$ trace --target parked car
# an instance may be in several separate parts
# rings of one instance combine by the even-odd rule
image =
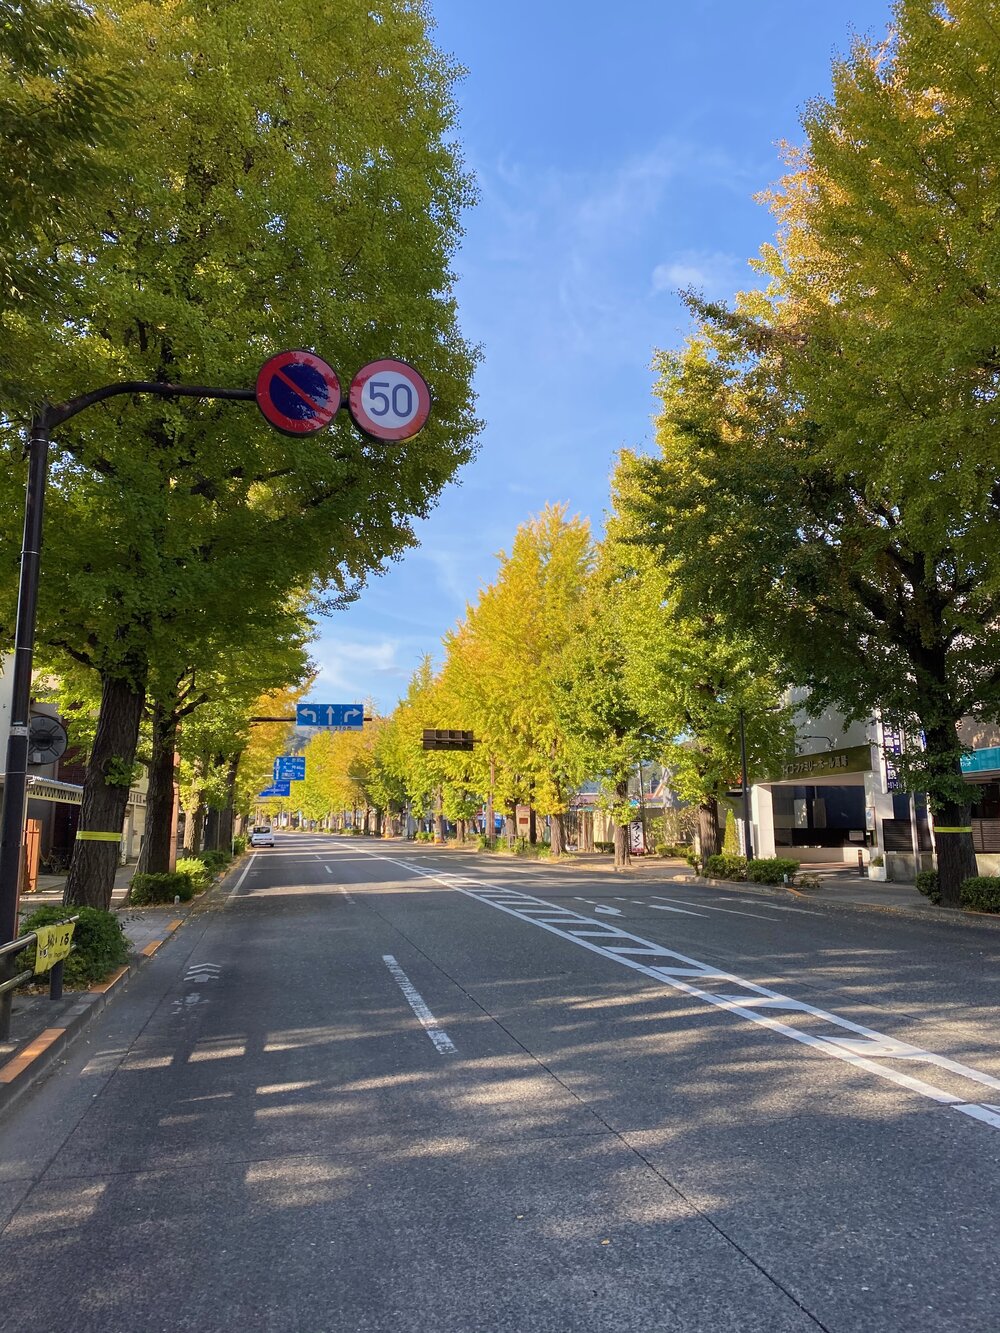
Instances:
[[[250,847],[269,847],[273,848],[275,845],[273,832],[270,826],[256,826],[251,830],[250,841]]]

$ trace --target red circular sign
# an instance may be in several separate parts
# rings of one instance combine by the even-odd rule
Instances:
[[[349,413],[358,429],[374,439],[385,441],[401,441],[410,439],[420,431],[428,419],[431,403],[430,390],[420,373],[407,363],[396,358],[386,358],[366,364],[353,379],[348,396]]]
[[[322,359],[307,351],[293,350],[282,352],[268,359],[258,373],[255,392],[259,408],[270,424],[283,433],[297,436],[312,433],[325,428],[332,422],[343,401],[339,380],[335,371]]]

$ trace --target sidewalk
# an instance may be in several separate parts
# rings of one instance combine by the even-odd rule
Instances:
[[[20,915],[22,919],[32,913],[38,906],[62,903],[67,874],[38,875],[36,892],[22,895],[20,901]],[[112,898],[112,907],[121,906],[136,868],[135,862],[130,862],[116,870]]]
[[[190,904],[125,909],[118,913],[129,947],[129,961],[106,979],[85,991],[67,991],[59,1001],[50,1000],[46,988],[36,993],[14,993],[10,1040],[0,1041],[0,1114],[26,1092],[77,1035],[127,983],[133,972],[151,958],[161,946],[184,923],[194,906]],[[48,883],[38,892],[22,899],[22,918],[43,903],[61,903],[65,876],[47,876]],[[113,901],[120,905],[135,867],[128,865],[117,871]]]

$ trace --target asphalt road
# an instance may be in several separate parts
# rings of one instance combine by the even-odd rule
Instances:
[[[167,944],[54,1073],[0,1126],[0,1329],[69,1333],[239,1329],[310,1333],[585,1333],[660,1330],[682,1333],[833,1333],[995,1330],[1000,1324],[1000,1024],[1000,931],[727,892],[645,883],[392,843],[288,835],[255,856],[239,879]]]

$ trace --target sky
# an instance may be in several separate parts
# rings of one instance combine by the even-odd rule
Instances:
[[[829,90],[831,61],[848,50],[852,33],[883,33],[890,16],[889,0],[619,0],[612,8],[585,0],[431,0],[436,44],[468,71],[456,90],[462,153],[478,184],[479,203],[468,215],[455,266],[462,333],[482,350],[476,381],[477,415],[485,422],[476,457],[447,488],[431,516],[415,525],[420,545],[370,583],[355,605],[321,621],[312,654],[320,672],[309,698],[324,702],[374,701],[380,712],[391,711],[425,653],[440,661],[442,636],[495,577],[498,551],[509,550],[516,528],[551,501],[589,518],[600,535],[614,455],[621,447],[653,449],[653,353],[680,345],[691,325],[677,289],[693,287],[712,297],[729,297],[757,281],[746,263],[774,233],[773,215],[755,198],[782,175],[781,142],[802,142],[800,114],[808,100]]]

